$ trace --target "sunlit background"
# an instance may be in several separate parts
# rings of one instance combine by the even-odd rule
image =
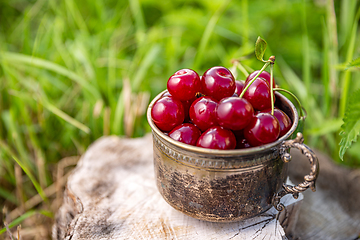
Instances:
[[[182,68],[191,68],[201,74],[210,67],[220,65],[231,68],[233,59],[239,60],[248,71],[261,68],[263,64],[254,57],[254,44],[259,35],[269,43],[265,56],[276,55],[275,78],[277,84],[297,95],[308,113],[304,131],[306,144],[323,151],[334,159],[336,163],[353,167],[360,167],[360,145],[356,143],[347,149],[342,162],[339,156],[341,136],[343,121],[348,106],[356,102],[360,105],[360,100],[354,92],[360,89],[359,58],[360,53],[359,22],[360,13],[358,0],[329,1],[281,0],[277,1],[251,0],[232,1],[224,0],[161,1],[147,0],[112,1],[93,1],[1,0],[0,8],[0,204],[6,207],[5,212],[13,226],[25,220],[24,225],[40,226],[45,236],[49,239],[52,219],[61,199],[56,190],[62,189],[67,172],[92,142],[105,135],[140,137],[151,131],[144,116],[150,99],[166,88],[167,79],[176,71]],[[342,145],[356,139],[360,128],[355,123],[350,136]],[[239,70],[236,79],[245,79],[245,75]]]

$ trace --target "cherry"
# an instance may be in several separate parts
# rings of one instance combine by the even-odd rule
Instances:
[[[188,123],[184,123],[176,127],[169,133],[169,137],[170,137],[175,140],[191,145],[195,146],[199,137],[200,137],[201,133],[201,132],[197,127],[192,124]]]
[[[171,96],[165,96],[167,97],[163,97],[156,101],[151,110],[151,115],[152,119],[157,127],[161,130],[166,132],[170,131],[176,126],[184,122],[184,109],[182,104],[181,101],[180,101],[176,99]]]
[[[227,68],[218,66],[217,67],[213,67],[207,70],[203,75],[200,82],[201,82],[202,92],[204,94],[207,96],[210,96],[218,100],[218,101],[225,97],[229,97],[233,95],[235,90],[235,80],[231,72]]]
[[[151,110],[151,117],[156,126],[167,135],[173,139],[190,145],[213,149],[240,149],[258,146],[276,141],[278,137],[286,134],[292,126],[291,119],[280,109],[274,108],[274,115],[271,115],[270,73],[264,71],[248,86],[249,82],[260,72],[255,71],[249,75],[245,81],[235,80],[230,71],[224,67],[217,66],[208,69],[201,77],[192,69],[182,69],[176,72],[168,79],[167,86],[168,90],[162,96],[153,106]],[[249,87],[241,98],[239,98],[245,86]]]
[[[223,128],[219,126],[215,126],[210,128],[203,133],[199,138],[196,145],[197,146],[205,148],[216,149],[226,150],[229,149],[235,149],[236,145],[236,139],[232,131]]]
[[[244,136],[243,130],[238,130],[240,131],[233,131],[234,134],[236,139],[237,145],[236,144],[236,149],[241,149],[248,148],[252,147],[248,142]]]
[[[197,98],[195,97],[191,99],[186,101],[181,101],[183,105],[184,109],[184,122],[189,122],[190,118],[189,117],[189,110],[191,105]],[[165,91],[161,97],[169,96],[173,96],[167,91],[166,92]]]
[[[236,146],[237,149],[243,149],[252,147],[248,142],[246,138],[236,138],[237,145]]]
[[[261,78],[257,78],[249,87],[245,92],[243,97],[248,100],[255,110],[262,110],[266,109],[271,108],[271,96],[270,89],[268,84],[265,80]],[[275,99],[275,94],[274,97]]]
[[[190,107],[192,104],[197,98],[195,97],[187,101],[182,101],[182,102],[184,109],[184,122],[189,122],[190,120],[189,113]]]
[[[182,101],[186,101],[191,99],[194,98],[196,93],[201,91],[200,77],[199,76],[196,72],[190,69],[181,69],[174,73],[168,80],[167,84],[167,88],[170,94],[177,99]]]
[[[240,130],[246,127],[249,123],[253,116],[254,112],[252,105],[244,98],[234,97],[230,97],[226,98],[223,98],[219,103],[216,109],[217,118],[219,125],[225,128],[232,130]]]
[[[235,80],[235,86],[236,84],[235,93],[238,95],[236,96],[240,96],[241,93],[245,85],[245,81],[243,81]]]
[[[244,130],[244,135],[246,139],[250,144],[252,147],[258,146],[276,141],[279,136],[280,132],[280,125],[278,121],[274,116],[269,113],[257,113],[252,119],[250,123]]]
[[[194,125],[198,127],[201,131],[204,131],[210,127],[218,125],[217,120],[216,112],[215,110],[218,104],[217,102],[218,101],[213,98],[208,96],[204,96],[199,98],[194,101],[190,107],[189,114],[191,120]]]
[[[258,77],[262,78],[267,81],[270,87],[271,77],[271,76],[269,72],[265,71],[263,71]],[[253,72],[246,78],[245,84],[246,84],[252,80],[258,73],[261,70],[257,70]],[[273,79],[273,88],[275,88],[275,79]]]
[[[274,115],[277,119],[279,121],[280,127],[280,133],[279,137],[280,137],[286,134],[290,129],[292,125],[292,121],[291,120],[287,114],[281,110],[277,108],[275,108],[274,111]],[[261,112],[267,113],[271,113],[271,109],[268,109]]]

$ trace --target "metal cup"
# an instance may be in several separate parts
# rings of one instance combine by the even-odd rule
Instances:
[[[303,143],[302,133],[297,133],[296,139],[290,139],[297,127],[299,120],[298,113],[292,102],[282,95],[276,92],[276,105],[281,109],[291,118],[293,123],[289,132],[274,142],[262,146],[245,149],[225,150],[216,150],[202,148],[185,144],[172,139],[159,130],[151,119],[151,110],[155,102],[163,95],[165,91],[155,97],[148,107],[147,118],[152,130],[153,140],[153,153],[156,182],[158,190],[166,201],[174,208],[194,218],[214,222],[231,222],[250,218],[262,213],[274,206],[278,211],[282,211],[284,207],[280,202],[281,197],[287,194],[292,194],[296,199],[300,192],[304,191],[309,187],[315,192],[315,182],[319,172],[319,166],[317,158],[313,151]],[[296,186],[284,185],[287,175],[287,163],[291,158],[289,151],[290,147],[300,149],[307,157],[311,165],[310,174],[304,177],[304,181]]]

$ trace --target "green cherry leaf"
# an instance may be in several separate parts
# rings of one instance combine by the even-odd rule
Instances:
[[[358,137],[360,133],[360,89],[356,91],[350,96],[343,121],[343,125],[341,126],[341,130],[340,134],[342,138],[339,144],[340,146],[339,155],[342,160],[347,149],[351,146],[353,142],[356,142]]]
[[[255,44],[255,54],[257,59],[263,62],[267,62],[264,60],[263,61],[263,56],[264,56],[267,45],[267,42],[259,36],[257,39],[256,43]]]

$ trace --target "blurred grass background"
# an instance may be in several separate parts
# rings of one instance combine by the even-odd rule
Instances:
[[[1,0],[0,6],[0,204],[4,206],[2,218],[11,227],[23,222],[22,234],[24,239],[50,239],[51,220],[61,201],[61,193],[68,171],[92,142],[102,136],[112,134],[131,137],[139,137],[150,131],[144,115],[149,100],[165,88],[168,77],[180,68],[192,68],[200,74],[216,64],[231,68],[231,60],[236,59],[253,69],[260,69],[263,64],[254,58],[254,43],[259,35],[266,40],[268,47],[265,57],[276,55],[275,78],[278,84],[296,94],[308,112],[304,134],[308,145],[322,150],[332,157],[335,162],[352,167],[360,167],[360,144],[354,144],[347,152],[343,161],[339,160],[339,134],[348,96],[360,87],[359,68],[346,69],[347,63],[360,56],[359,19],[359,2],[355,0],[317,0],[313,1],[297,0],[266,1],[262,0],[220,1],[191,0],[156,1],[152,0],[106,1],[87,1],[69,0],[57,1],[35,0]],[[245,79],[244,75],[239,71],[237,79]]]

